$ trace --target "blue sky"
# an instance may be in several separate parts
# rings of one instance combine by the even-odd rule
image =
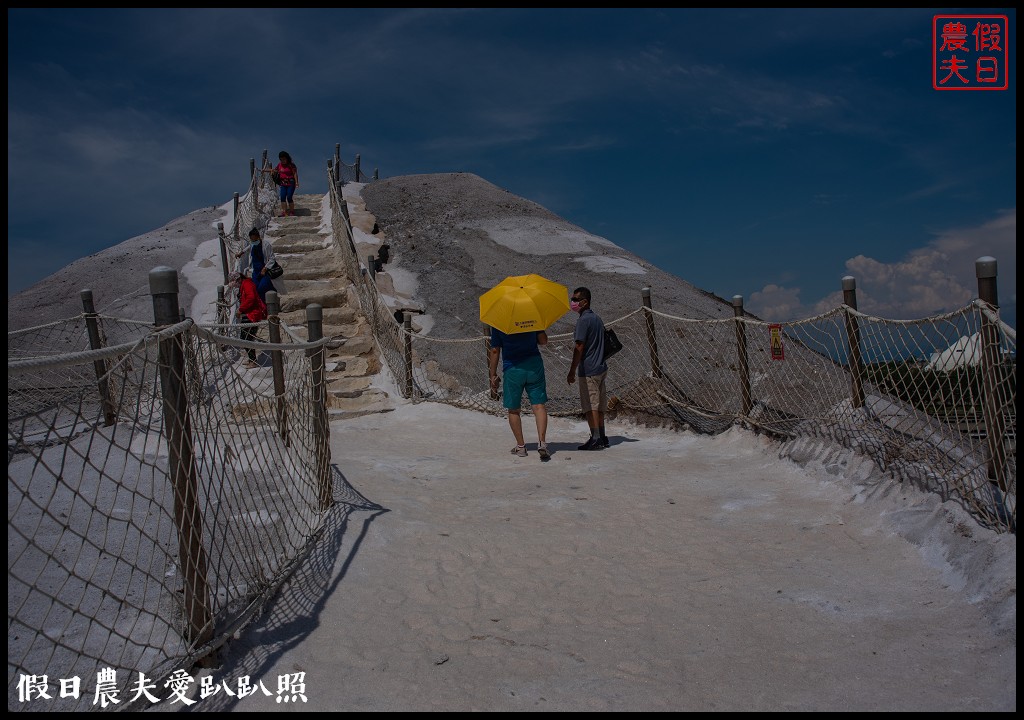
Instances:
[[[837,306],[844,274],[856,277],[860,309],[882,317],[911,320],[962,306],[978,293],[973,261],[984,254],[997,258],[1003,318],[1016,325],[1016,30],[1014,9],[960,10],[963,15],[1008,15],[1009,90],[943,93],[932,88],[932,16],[959,12],[947,9],[728,9],[680,10],[382,9],[378,10],[170,9],[120,10],[8,9],[9,296],[75,260],[153,229],[201,207],[222,204],[247,187],[249,159],[288,149],[299,166],[303,192],[325,192],[326,162],[339,142],[343,158],[386,176],[471,171],[725,299],[742,294],[747,309],[767,320],[794,320]]]

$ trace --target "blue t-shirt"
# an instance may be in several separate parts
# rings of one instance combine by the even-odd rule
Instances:
[[[491,348],[501,348],[503,370],[516,365],[529,358],[540,356],[538,341],[539,331],[532,331],[521,333],[507,334],[492,327],[490,340]]]
[[[595,376],[607,371],[608,367],[603,359],[604,353],[604,323],[598,315],[588,308],[581,313],[575,327],[574,340],[584,343],[583,356],[577,371],[580,377]]]

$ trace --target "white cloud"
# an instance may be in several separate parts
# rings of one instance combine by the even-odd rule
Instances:
[[[979,257],[990,256],[997,259],[999,299],[1005,319],[1014,325],[1016,316],[1016,212],[1015,208],[980,226],[945,230],[925,247],[910,251],[901,261],[886,263],[861,255],[848,259],[845,264],[848,274],[856,279],[858,310],[887,319],[915,319],[953,310],[969,303],[978,293],[975,262]],[[770,284],[751,295],[748,310],[766,320],[793,320],[813,316],[838,306],[842,301],[842,293],[837,291],[814,302],[803,303],[800,288]]]

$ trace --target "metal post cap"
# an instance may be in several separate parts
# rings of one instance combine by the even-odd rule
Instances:
[[[159,266],[152,269],[149,274],[149,281],[151,294],[155,295],[162,294],[178,294],[178,280],[177,271],[173,268],[166,266]]]
[[[976,277],[979,279],[997,277],[997,261],[994,257],[988,256],[979,257],[975,262],[976,266]]]
[[[732,297],[732,305],[735,307],[743,307],[743,296],[737,294]]]
[[[855,290],[856,288],[856,279],[852,276],[844,276],[842,279],[842,288],[844,291]]]

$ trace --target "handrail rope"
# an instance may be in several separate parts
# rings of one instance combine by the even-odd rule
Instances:
[[[79,321],[86,318],[85,312],[76,315],[43,324],[26,328],[10,331],[8,331],[9,340],[14,337],[31,332],[56,326],[62,324]]]
[[[286,344],[247,340],[215,334],[208,328],[243,328],[247,327],[256,328],[267,327],[268,321],[262,321],[258,323],[241,323],[233,325],[195,325],[197,335],[203,339],[215,344],[266,350],[295,351],[319,349],[332,341],[333,337],[326,337],[313,342],[304,341]]]
[[[143,321],[118,317],[104,314],[97,314],[97,319],[120,323],[130,325],[135,325],[153,327],[153,321]]]
[[[82,364],[86,362],[104,359],[132,352],[137,348],[143,345],[154,343],[182,332],[194,322],[187,318],[173,325],[158,329],[136,341],[109,347],[74,352],[52,357],[29,358],[17,360],[9,360],[8,367],[8,372],[18,374],[37,369],[47,369]]]
[[[913,325],[928,321],[933,322],[947,320],[962,314],[966,311],[977,306],[980,301],[974,300],[964,306],[941,314],[915,319],[901,320],[869,315],[854,309],[844,304],[841,305],[835,310],[848,312],[853,316],[863,319],[876,322],[881,322],[898,325]],[[800,321],[796,321],[786,324],[796,324],[796,322],[808,322],[805,320]]]

